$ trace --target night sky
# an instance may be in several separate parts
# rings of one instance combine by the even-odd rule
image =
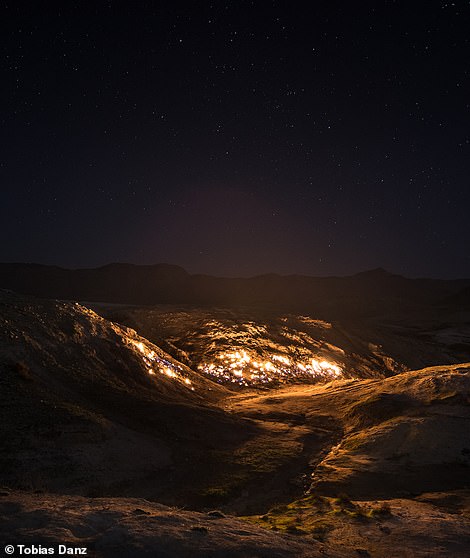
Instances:
[[[0,261],[22,261],[73,267],[92,267],[118,261],[142,264],[175,263],[194,273],[241,276],[272,272],[285,274],[342,275],[379,267],[410,276],[451,277],[470,276],[470,82],[470,5],[468,1],[274,2],[225,2],[7,2],[2,4],[0,200]]]

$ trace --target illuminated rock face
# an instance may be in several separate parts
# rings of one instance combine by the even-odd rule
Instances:
[[[269,334],[267,325],[251,322],[246,322],[230,327],[213,319],[205,325],[211,329],[212,350],[203,361],[198,364],[197,369],[211,379],[224,384],[237,384],[241,386],[249,386],[288,383],[299,381],[328,380],[343,377],[343,368],[328,358],[303,346],[297,332],[291,329],[283,328],[280,343],[276,343]],[[178,381],[193,389],[191,380],[184,375],[182,366],[165,358],[146,340],[124,339],[142,358],[149,374],[153,376],[161,374]],[[329,344],[329,353],[344,354],[343,350]],[[331,327],[329,323],[317,321],[317,327],[327,329]],[[315,346],[315,341],[311,338],[311,346]]]
[[[343,368],[338,361],[345,354],[343,350],[321,340],[322,332],[331,328],[331,324],[322,321],[310,320],[318,334],[317,338],[309,336],[305,331],[299,331],[285,325],[284,318],[274,333],[272,326],[261,322],[247,321],[236,324],[213,320],[206,322],[205,329],[212,342],[198,364],[197,369],[220,383],[237,384],[241,386],[262,385],[318,380],[327,380],[343,377]]]
[[[345,330],[340,324],[332,323],[309,316],[279,313],[274,310],[204,308],[184,306],[172,307],[166,305],[161,307],[120,309],[117,321],[128,324],[157,346],[161,347],[177,361],[198,372],[200,378],[216,382],[227,387],[276,386],[291,383],[315,383],[344,378],[373,378],[387,376],[403,371],[405,367],[383,351],[382,346],[370,342],[368,336]],[[184,376],[191,378],[192,384],[198,391],[194,378],[185,371]],[[114,319],[111,311],[107,316]]]

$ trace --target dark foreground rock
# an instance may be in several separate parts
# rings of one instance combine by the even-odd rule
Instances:
[[[142,499],[118,498],[90,498],[28,493],[4,490],[0,499],[0,536],[1,550],[7,545],[15,545],[15,555],[19,554],[18,544],[54,549],[54,555],[59,555],[59,545],[64,545],[71,549],[87,548],[87,556],[122,558],[152,557],[157,558],[313,558],[321,557],[338,558],[371,556],[375,558],[434,557],[467,558],[470,545],[470,493],[464,490],[453,493],[424,495],[418,500],[396,499],[385,502],[376,501],[358,502],[336,499],[336,511],[321,510],[314,502],[308,510],[295,510],[322,526],[309,533],[303,531],[307,524],[299,522],[299,528],[280,532],[292,506],[288,507],[280,514],[251,518],[247,521],[223,514],[194,512],[165,506]],[[273,530],[274,518],[278,524],[279,532]]]
[[[93,499],[52,495],[40,495],[13,492],[7,496],[0,497],[0,538],[2,546],[23,544],[54,548],[56,555],[60,544],[75,548],[88,548],[87,555],[95,557],[134,558],[151,556],[155,558],[294,558],[325,556],[321,553],[324,545],[314,539],[274,533],[233,517],[216,517],[212,514],[187,511],[168,507],[140,499],[103,498]],[[336,557],[349,556],[344,550],[327,555]]]

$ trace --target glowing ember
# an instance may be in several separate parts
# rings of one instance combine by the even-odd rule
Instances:
[[[341,377],[343,373],[341,367],[336,364],[323,359],[312,358],[307,361],[300,362],[281,354],[270,354],[263,360],[255,353],[250,354],[245,350],[238,350],[231,352],[221,352],[215,356],[215,362],[203,363],[198,366],[199,370],[215,379],[221,383],[236,383],[242,386],[246,386],[258,384],[285,383],[295,380],[332,379]]]
[[[328,359],[331,352],[338,358],[340,349],[323,341],[319,341],[293,329],[282,328],[280,342],[269,337],[267,327],[251,322],[244,322],[231,327],[226,327],[217,322],[211,322],[211,347],[198,367],[199,371],[218,383],[242,386],[273,385],[296,382],[326,381],[343,377],[344,370],[338,363]],[[165,358],[155,349],[141,341],[132,340],[131,343],[141,356],[150,375],[160,374],[166,377],[179,382],[189,389],[194,390],[190,379],[183,376],[183,367]]]
[[[131,340],[130,343],[139,351],[148,370],[149,375],[155,376],[156,371],[172,379],[175,379],[189,387],[191,386],[191,380],[183,376],[182,371],[182,367],[167,360],[157,354],[155,350],[150,350],[144,343]],[[190,387],[191,391],[195,388]]]

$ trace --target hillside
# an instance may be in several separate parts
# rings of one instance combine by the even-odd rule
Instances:
[[[133,328],[146,337],[195,370],[218,383],[273,387],[285,383],[325,381],[334,378],[359,378],[388,376],[405,370],[406,366],[390,357],[380,344],[375,344],[360,333],[352,334],[339,324],[317,319],[311,316],[290,314],[244,307],[236,310],[227,308],[161,305],[149,307],[118,307],[100,304],[92,306],[100,315]]]
[[[212,402],[225,393],[223,388],[203,378],[131,330],[109,322],[79,304],[34,299],[3,292],[0,296],[0,403],[2,411],[1,438],[5,446],[0,458],[2,481],[13,486],[90,494],[125,492],[136,494],[152,481],[152,491],[172,494],[171,485],[178,481],[173,465],[199,455],[203,463],[207,445],[230,448],[250,434],[250,428],[220,411]],[[201,441],[201,431],[212,433],[206,441]]]
[[[8,545],[29,543],[87,545],[97,557],[154,555],[157,545],[163,556],[238,557],[345,556],[466,556],[470,539],[470,435],[470,364],[455,364],[387,374],[324,376],[265,385],[219,383],[214,375],[192,369],[132,329],[107,320],[81,304],[31,298],[4,291],[0,293],[0,394],[2,450],[0,460],[0,535]],[[291,319],[282,323],[292,331],[306,323],[310,337],[298,336],[312,351],[323,350],[322,357],[337,353],[342,342],[360,342],[343,331],[311,321]],[[214,328],[212,342],[225,350],[228,314],[219,310],[220,329]],[[191,363],[209,342],[211,328],[201,329],[196,337],[203,343],[186,346]],[[181,332],[182,316],[173,310],[177,328],[169,315],[152,315],[153,328],[159,320]],[[254,326],[237,338],[248,347],[258,329]],[[195,321],[190,313],[185,322],[199,327]],[[273,332],[261,349],[271,346]],[[368,363],[373,371],[373,352]]]

